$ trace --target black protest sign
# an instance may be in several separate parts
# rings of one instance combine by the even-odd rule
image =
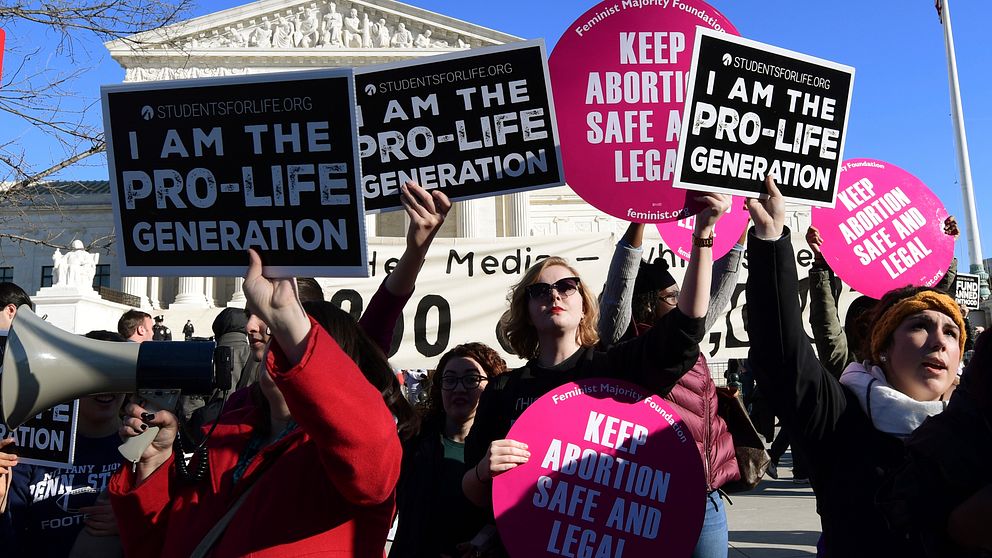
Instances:
[[[479,198],[564,184],[557,133],[543,41],[531,41],[508,46],[500,46],[356,70],[356,88],[359,101],[359,143],[363,174],[362,185],[367,211],[388,211],[402,208],[399,186],[410,179],[429,189],[441,188],[452,201]]]
[[[980,277],[977,275],[960,273],[956,275],[955,284],[955,298],[957,302],[966,308],[973,310],[980,308]]]
[[[353,74],[350,68],[210,79],[104,86],[102,97],[122,275],[201,276],[239,276],[246,269],[248,247],[261,253],[268,276],[366,276],[363,200],[358,189],[360,170],[355,139]]]
[[[786,199],[807,205],[833,207],[844,146],[854,74],[854,68],[745,39],[701,28],[697,32],[689,88],[683,116],[681,140],[676,166],[676,187],[753,196],[765,194],[764,179],[767,174],[773,176]]]
[[[38,414],[12,430],[0,421],[0,439],[15,438],[15,445],[6,447],[4,451],[17,453],[19,463],[58,467],[71,465],[75,455],[75,441],[78,407],[78,400],[70,403],[57,405]]]

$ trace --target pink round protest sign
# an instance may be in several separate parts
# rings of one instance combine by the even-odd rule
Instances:
[[[527,443],[531,456],[528,462],[494,478],[493,507],[502,541],[511,558],[566,556],[659,556],[689,557],[696,544],[703,520],[706,489],[703,466],[694,440],[669,402],[631,383],[607,378],[594,378],[561,385],[531,404],[512,427],[506,438]]]
[[[812,225],[818,229],[823,239],[822,250],[824,258],[837,275],[855,290],[870,297],[879,298],[890,290],[908,285],[933,286],[944,276],[953,257],[954,238],[944,233],[944,221],[949,216],[943,204],[925,184],[905,170],[885,162],[871,159],[844,160],[839,177],[837,199],[835,208],[813,208]]]
[[[749,213],[744,207],[744,198],[735,196],[731,200],[730,209],[718,222],[714,230],[713,258],[718,259],[727,254],[736,244],[747,227],[749,222]],[[657,229],[665,245],[681,258],[688,261],[690,257],[692,246],[692,237],[695,220],[695,215],[686,218],[671,222],[656,224]]]
[[[736,29],[722,14],[701,0],[680,0],[659,5],[637,2],[617,3],[611,0],[596,5],[576,20],[558,41],[549,63],[566,179],[573,190],[589,203],[608,214],[630,221],[653,223],[673,221],[696,213],[703,207],[693,200],[695,192],[672,188],[685,93],[697,26],[707,27],[737,35]]]

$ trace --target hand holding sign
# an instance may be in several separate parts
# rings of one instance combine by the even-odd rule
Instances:
[[[530,455],[527,444],[509,439],[492,441],[485,456],[476,467],[476,472],[480,480],[485,482],[520,465],[528,462]]]
[[[960,234],[956,220],[954,216],[948,216],[944,222],[944,233],[955,238],[956,241]]]
[[[751,198],[746,201],[748,210],[755,225],[755,232],[758,239],[771,240],[781,237],[784,231],[785,215],[784,199],[772,176],[766,176],[765,183],[769,197],[763,199]]]
[[[712,236],[716,224],[725,213],[730,209],[731,197],[727,195],[708,193],[695,198],[694,200],[704,205],[704,209],[696,215],[694,230],[694,234],[699,238],[708,238]]]
[[[534,457],[497,478],[493,485],[493,509],[504,546],[511,557],[650,556],[661,550],[665,556],[689,556],[698,539],[703,516],[706,487],[699,451],[675,409],[663,398],[644,392],[636,385],[609,378],[591,378],[558,386],[530,405],[512,427],[508,436],[527,440]]]

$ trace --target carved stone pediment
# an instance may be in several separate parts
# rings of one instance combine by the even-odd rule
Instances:
[[[469,48],[504,44],[520,38],[391,0],[304,0],[300,1],[262,0],[175,24],[171,27],[105,43],[111,54],[126,70],[126,81],[169,79],[275,71],[288,69],[355,65],[398,60]]]

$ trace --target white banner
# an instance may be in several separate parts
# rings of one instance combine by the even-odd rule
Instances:
[[[584,285],[598,295],[605,281],[617,238],[608,234],[585,234],[570,236],[478,239],[436,238],[418,279],[416,292],[403,310],[402,337],[393,345],[399,348],[389,359],[395,368],[433,368],[443,353],[461,343],[475,341],[486,343],[499,351],[512,368],[523,363],[497,342],[496,325],[508,307],[506,298],[512,286],[519,281],[527,267],[543,256],[564,256],[578,269]],[[404,249],[405,240],[401,238],[376,238],[369,243],[370,279],[320,279],[326,297],[348,310],[355,304],[363,310]],[[710,362],[747,357],[747,338],[742,315],[747,274],[745,259],[730,305],[705,337],[701,347]],[[808,321],[808,271],[814,257],[803,237],[809,224],[809,211],[789,213],[787,225],[792,229],[800,280],[801,304],[807,324],[806,328],[812,342]],[[674,277],[681,283],[687,264],[663,244],[653,227],[647,227],[643,258],[652,260],[661,255],[669,262]],[[842,314],[857,295],[845,285],[841,299]]]

